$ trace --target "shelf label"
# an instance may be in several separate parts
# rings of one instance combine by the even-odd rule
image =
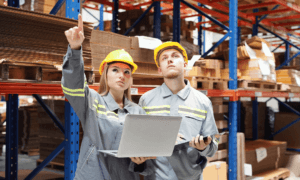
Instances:
[[[258,163],[267,157],[267,149],[262,147],[263,148],[260,148],[256,149],[256,150],[257,161]]]
[[[292,3],[288,2],[287,5],[287,6],[292,7],[293,7]]]
[[[255,92],[255,96],[257,97],[261,97],[262,96],[262,92]]]
[[[244,172],[246,176],[252,176],[252,165],[250,164],[244,164]]]
[[[289,97],[291,98],[294,97],[294,93],[289,93]]]
[[[134,95],[138,95],[138,88],[131,88],[131,94]]]
[[[198,90],[201,92],[205,95],[207,95],[208,94],[207,90]]]

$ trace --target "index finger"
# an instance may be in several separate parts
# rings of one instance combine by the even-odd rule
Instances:
[[[83,23],[82,16],[80,13],[78,16],[78,30],[83,32]]]

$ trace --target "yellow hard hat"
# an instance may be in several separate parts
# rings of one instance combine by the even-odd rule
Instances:
[[[134,62],[132,58],[129,53],[122,49],[119,50],[115,50],[109,53],[106,57],[102,62],[100,65],[99,70],[101,76],[104,69],[106,63],[115,62],[123,62],[128,64],[132,66],[133,67],[132,74],[136,71],[138,67]]]
[[[188,57],[186,51],[178,42],[173,42],[170,41],[166,42],[157,47],[154,51],[154,59],[157,66],[158,67],[159,67],[157,59],[160,57],[157,57],[159,51],[165,49],[169,47],[174,47],[180,49],[182,52],[182,54],[186,63],[188,63]]]

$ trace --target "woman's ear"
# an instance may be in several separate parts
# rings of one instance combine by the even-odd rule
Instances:
[[[188,65],[188,62],[187,64],[185,60],[184,63],[184,67],[185,69]]]

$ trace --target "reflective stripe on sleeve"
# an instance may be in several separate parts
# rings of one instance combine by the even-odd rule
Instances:
[[[76,88],[78,89],[72,89],[65,87],[61,84],[62,89],[64,94],[71,95],[69,96],[74,96],[85,97],[84,91],[84,87],[83,89]]]

